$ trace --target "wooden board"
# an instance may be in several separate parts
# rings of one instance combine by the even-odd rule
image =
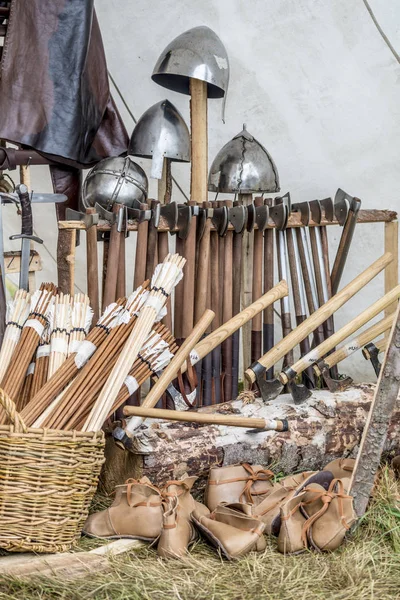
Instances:
[[[397,218],[397,212],[389,210],[360,210],[358,214],[357,224],[376,223],[380,222],[389,223],[393,221]],[[59,221],[58,226],[60,230],[69,229],[85,229],[84,223],[80,221]],[[302,227],[300,213],[292,213],[288,220],[288,227]],[[315,223],[311,218],[308,226],[312,227],[318,225],[325,226],[338,225],[338,221],[334,219],[332,222],[322,219],[320,224]],[[160,217],[158,231],[170,231],[166,221],[163,217]],[[99,221],[98,228],[99,231],[110,231],[110,225],[105,221]],[[128,222],[128,231],[137,231],[137,223]],[[271,218],[266,228],[274,229],[275,225]],[[228,229],[233,231],[233,226],[229,225]],[[211,230],[216,229],[212,225]],[[172,231],[178,231],[176,229]]]
[[[5,269],[6,274],[16,274],[20,272],[21,255],[21,251],[8,251],[4,253]],[[30,255],[29,272],[34,272],[42,270],[42,263],[41,258],[38,252],[31,250]]]

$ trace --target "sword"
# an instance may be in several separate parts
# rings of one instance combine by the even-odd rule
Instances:
[[[42,245],[43,239],[33,235],[33,230],[32,203],[61,203],[66,201],[67,197],[62,194],[45,194],[35,193],[29,194],[27,186],[23,184],[16,186],[16,193],[1,193],[1,197],[16,202],[20,202],[22,217],[21,234],[10,236],[11,240],[21,239],[21,260],[19,286],[20,289],[24,289],[28,291],[29,282],[30,246],[31,240]]]

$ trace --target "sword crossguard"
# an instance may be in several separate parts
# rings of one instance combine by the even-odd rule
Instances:
[[[25,234],[16,234],[9,237],[10,240],[27,239],[28,239],[37,243],[42,244],[43,244],[43,240],[37,236]]]

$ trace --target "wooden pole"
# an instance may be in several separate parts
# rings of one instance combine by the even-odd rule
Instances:
[[[93,225],[86,230],[86,242],[87,264],[87,287],[90,304],[93,310],[93,325],[96,324],[99,318],[99,312],[100,308],[99,303],[99,283],[98,260],[97,233],[97,225]],[[91,215],[96,214],[96,209],[92,207],[86,208],[86,214]]]
[[[242,245],[242,253],[241,302],[241,306],[242,310],[247,307],[252,303],[252,290],[253,268],[253,257],[254,237],[253,232],[244,231]],[[242,374],[241,378],[243,379],[243,369],[245,369],[251,364],[251,323],[247,323],[242,330]],[[239,194],[239,201],[246,206],[252,203],[252,194]]]
[[[367,420],[364,430],[354,470],[351,479],[349,493],[354,497],[354,506],[357,516],[361,517],[365,512],[374,486],[376,474],[379,466],[392,414],[395,408],[400,388],[400,304],[399,304],[389,336],[388,347],[385,355]]]
[[[385,279],[384,284],[385,294],[398,284],[399,278],[399,225],[397,220],[385,223],[384,230],[384,246],[385,252],[390,252],[393,256],[393,261],[385,270]],[[395,312],[397,307],[395,302],[385,310],[385,317]],[[385,336],[388,337],[389,333]]]

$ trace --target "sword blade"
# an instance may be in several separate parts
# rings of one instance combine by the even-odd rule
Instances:
[[[30,254],[30,239],[22,239],[21,252],[20,276],[19,281],[19,288],[28,291],[29,283],[29,276]]]

